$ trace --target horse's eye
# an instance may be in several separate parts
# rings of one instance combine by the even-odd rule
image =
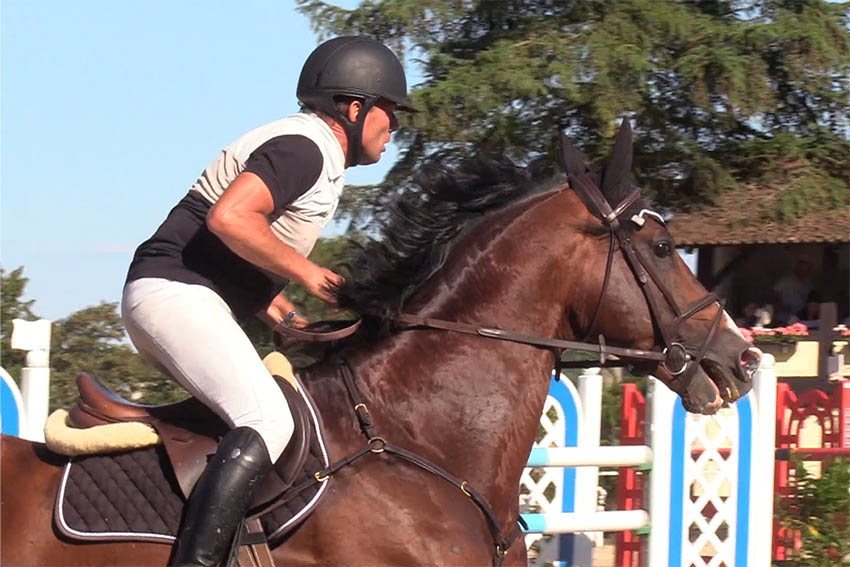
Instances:
[[[670,256],[672,252],[672,247],[669,241],[662,241],[657,243],[653,246],[653,250],[655,255],[660,258],[664,258]]]

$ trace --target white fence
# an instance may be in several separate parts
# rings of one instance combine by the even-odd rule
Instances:
[[[50,375],[49,360],[51,321],[42,319],[33,322],[14,318],[11,339],[11,348],[27,351],[26,365],[21,371],[21,390],[6,371],[2,370],[3,378],[0,387],[0,422],[3,432],[40,442],[44,441],[43,427],[47,417],[48,408]]]
[[[594,546],[602,543],[601,531],[635,530],[648,534],[645,541],[646,564],[655,567],[770,566],[773,501],[773,482],[776,381],[772,356],[766,354],[756,378],[754,391],[714,416],[687,415],[678,397],[659,381],[651,378],[648,387],[647,446],[598,447],[602,384],[598,369],[587,370],[578,380],[577,390],[567,378],[554,382],[541,419],[542,437],[532,452],[521,482],[521,506],[530,529],[525,541],[530,548],[530,564],[590,565]],[[644,466],[652,464],[647,493],[648,510],[598,511],[599,467]],[[579,532],[568,536],[543,535]]]

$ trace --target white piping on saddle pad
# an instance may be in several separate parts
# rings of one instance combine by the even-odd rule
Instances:
[[[322,436],[321,422],[314,411],[314,406],[298,376],[294,374],[293,378],[298,384],[298,392],[304,398],[312,419],[315,433],[322,453],[323,466],[326,467],[330,465],[330,460],[327,451],[325,442]],[[267,539],[271,540],[279,533],[292,525],[311,512],[330,483],[328,478],[327,482],[322,482],[320,488],[309,502],[296,514],[272,533],[267,536]]]
[[[84,540],[101,540],[114,538],[150,541],[164,543],[173,543],[177,537],[165,534],[161,534],[141,532],[80,532],[70,527],[64,515],[65,491],[67,484],[71,466],[74,461],[70,461],[66,466],[64,471],[56,504],[58,513],[57,518],[63,531],[76,536]]]

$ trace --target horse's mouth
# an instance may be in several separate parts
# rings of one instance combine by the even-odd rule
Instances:
[[[699,363],[702,369],[710,379],[724,407],[736,401],[748,393],[752,388],[754,374],[758,367],[762,352],[751,348],[740,355],[740,364],[732,367],[720,363],[710,357],[706,357]]]
[[[754,375],[759,366],[762,353],[742,340],[744,351],[738,350],[738,345],[731,346],[732,356],[711,349],[700,361],[699,366],[690,369],[693,374],[688,381],[671,375],[663,364],[657,366],[656,374],[674,391],[679,395],[686,410],[694,414],[712,415],[743,397],[752,389]],[[632,368],[646,370],[638,365]]]
[[[705,357],[700,363],[700,365],[710,379],[716,391],[717,395],[723,402],[717,405],[727,406],[740,398],[741,396],[740,390],[723,366],[716,362]]]

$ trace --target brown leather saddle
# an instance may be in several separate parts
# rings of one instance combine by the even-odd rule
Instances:
[[[78,373],[77,378],[79,398],[69,411],[70,426],[81,428],[119,422],[141,422],[151,425],[160,436],[175,476],[183,494],[187,499],[210,457],[215,453],[219,440],[230,429],[218,416],[193,397],[176,403],[158,406],[149,406],[128,402],[111,391],[95,378],[85,373]],[[256,510],[289,488],[301,470],[309,453],[312,427],[309,409],[304,399],[289,382],[276,376],[276,380],[286,399],[295,423],[294,433],[286,448],[274,466],[274,473],[267,476],[261,489],[257,491],[251,508]]]

